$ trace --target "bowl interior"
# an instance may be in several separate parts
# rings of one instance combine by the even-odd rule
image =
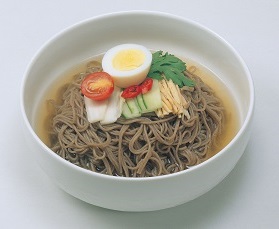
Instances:
[[[38,106],[44,93],[51,83],[61,74],[84,60],[101,53],[116,45],[124,43],[137,43],[154,50],[163,50],[181,56],[189,58],[205,66],[213,72],[226,84],[235,100],[239,111],[240,118],[240,124],[242,125],[251,107],[251,83],[248,70],[242,60],[230,45],[214,33],[198,24],[178,17],[159,13],[148,13],[144,12],[130,13],[126,13],[112,14],[87,20],[63,31],[57,35],[40,50],[31,63],[26,73],[23,90],[23,105],[28,121],[34,129]]]

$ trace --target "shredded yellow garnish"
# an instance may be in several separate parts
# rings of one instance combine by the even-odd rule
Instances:
[[[163,79],[159,81],[159,86],[162,100],[163,104],[163,107],[155,111],[158,117],[163,117],[171,113],[178,115],[178,117],[182,117],[183,113],[189,120],[190,116],[187,110],[189,106],[189,104],[186,100],[182,95],[178,85],[175,85],[172,80],[169,80]]]

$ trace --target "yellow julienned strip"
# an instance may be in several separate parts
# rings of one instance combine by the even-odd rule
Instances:
[[[172,80],[168,80],[162,79],[164,80],[159,81],[159,84],[161,96],[163,104],[163,107],[155,111],[158,117],[163,117],[171,113],[176,114],[180,117],[184,114],[188,118],[190,118],[189,111],[188,113],[187,109],[189,105],[188,103],[182,95],[178,86],[174,84]]]

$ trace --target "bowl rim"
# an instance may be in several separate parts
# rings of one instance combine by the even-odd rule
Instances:
[[[120,11],[103,14],[88,18],[75,23],[67,27],[48,39],[37,51],[27,66],[22,79],[20,91],[20,110],[26,128],[38,144],[42,148],[55,160],[57,160],[67,167],[74,170],[79,173],[83,173],[90,176],[102,179],[123,182],[132,182],[155,181],[164,180],[194,172],[212,163],[217,158],[222,156],[231,146],[235,144],[247,128],[253,116],[255,99],[254,84],[250,71],[243,59],[232,45],[219,35],[207,27],[204,26],[197,22],[187,18],[169,13],[159,11],[137,10],[130,11]],[[24,105],[24,100],[25,88],[29,73],[40,54],[44,52],[50,44],[60,37],[82,25],[95,21],[118,17],[123,17],[136,16],[134,15],[163,17],[189,24],[196,27],[201,30],[203,30],[223,43],[235,56],[241,64],[247,78],[250,90],[249,94],[250,98],[249,108],[241,126],[237,133],[229,143],[220,151],[216,154],[200,164],[194,166],[189,169],[170,174],[151,177],[124,177],[107,175],[94,172],[77,166],[62,158],[45,145],[35,132],[28,119]]]

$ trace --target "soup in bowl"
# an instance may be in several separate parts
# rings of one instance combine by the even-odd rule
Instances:
[[[181,204],[200,196],[214,187],[231,171],[243,153],[248,142],[254,103],[254,93],[252,80],[248,69],[241,57],[226,41],[208,29],[192,21],[172,15],[156,12],[133,11],[110,14],[89,19],[66,29],[48,41],[38,52],[28,67],[22,84],[21,105],[27,138],[34,157],[42,168],[58,186],[70,194],[84,201],[105,208],[124,211],[147,211],[163,209]]]

